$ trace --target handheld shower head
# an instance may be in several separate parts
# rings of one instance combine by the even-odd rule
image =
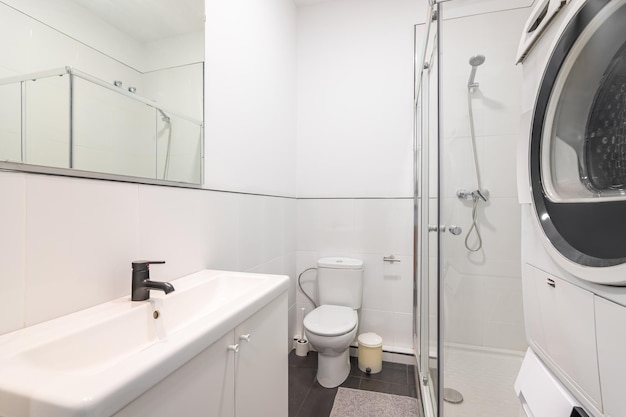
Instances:
[[[468,82],[468,88],[477,88],[480,84],[474,81],[474,80],[478,66],[482,65],[486,59],[484,55],[478,54],[470,57],[469,62],[472,68]]]
[[[469,60],[469,64],[474,67],[476,67],[482,65],[485,61],[485,56],[480,54],[479,54],[472,56]]]

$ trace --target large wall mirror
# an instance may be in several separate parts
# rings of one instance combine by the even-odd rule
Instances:
[[[0,68],[0,164],[5,167],[68,172],[94,173],[157,181],[170,181],[188,184],[201,184],[203,177],[203,80],[204,46],[204,0],[0,0],[0,37],[4,40]]]

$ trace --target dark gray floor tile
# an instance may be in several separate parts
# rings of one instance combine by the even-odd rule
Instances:
[[[350,376],[339,386],[346,388],[359,389],[359,384],[360,386],[361,379],[357,377]]]
[[[289,366],[295,367],[306,368],[312,368],[317,369],[318,365],[318,358],[317,353],[313,352],[309,352],[307,356],[301,357],[296,355],[294,350],[292,350],[289,355]]]
[[[298,417],[320,417],[329,416],[332,408],[337,391],[337,388],[330,389],[322,387],[319,383],[315,382],[311,388],[298,414]]]
[[[289,371],[288,375],[289,379],[288,388],[288,401],[289,417],[296,417],[301,407],[315,380],[316,370],[311,368],[305,368],[289,367]]]
[[[363,378],[360,385],[360,389],[365,390],[373,391],[397,395],[409,396],[409,387],[405,384],[400,384],[392,383],[384,381]]]
[[[415,374],[415,366],[413,365],[408,365],[407,372],[408,380],[408,384],[413,386],[416,385]]]
[[[384,363],[381,372],[374,374],[367,375],[366,373],[363,377],[364,379],[368,379],[381,381],[407,385],[408,384],[407,369],[407,365],[391,363]]]
[[[350,375],[355,376],[359,376],[360,378],[360,374],[361,372],[358,367],[358,361],[357,357],[350,357],[350,364],[351,366]]]

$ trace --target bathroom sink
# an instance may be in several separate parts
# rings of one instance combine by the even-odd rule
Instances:
[[[215,342],[226,332],[245,320],[261,307],[288,289],[288,278],[284,276],[205,270],[171,281],[176,291],[166,295],[153,291],[149,300],[134,302],[127,296],[84,310],[0,336],[0,416],[34,417],[105,416],[112,415]]]
[[[152,308],[147,304],[135,305],[121,302],[127,306],[123,311],[112,313],[114,315],[99,320],[88,314],[74,315],[74,320],[66,320],[65,326],[72,329],[66,334],[61,335],[18,354],[18,358],[28,363],[32,366],[54,372],[72,373],[81,374],[98,372],[120,361],[129,356],[137,353],[158,341]]]
[[[223,311],[243,306],[239,300],[252,296],[262,289],[270,275],[234,273],[223,273],[212,276],[205,271],[201,271],[182,280],[173,281],[176,291],[167,295],[160,293],[155,293],[152,297],[151,302],[158,317],[157,324],[161,335],[167,336],[199,320],[216,313],[221,315]]]

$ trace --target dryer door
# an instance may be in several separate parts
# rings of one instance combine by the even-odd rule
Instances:
[[[589,0],[568,25],[554,51],[545,73],[536,104],[531,136],[530,163],[532,193],[538,219],[551,248],[556,250],[555,260],[580,277],[599,283],[619,285],[626,284],[626,266],[623,273],[608,268],[623,265],[626,261],[626,24],[626,0]],[[598,268],[590,272],[572,271],[571,265]]]

